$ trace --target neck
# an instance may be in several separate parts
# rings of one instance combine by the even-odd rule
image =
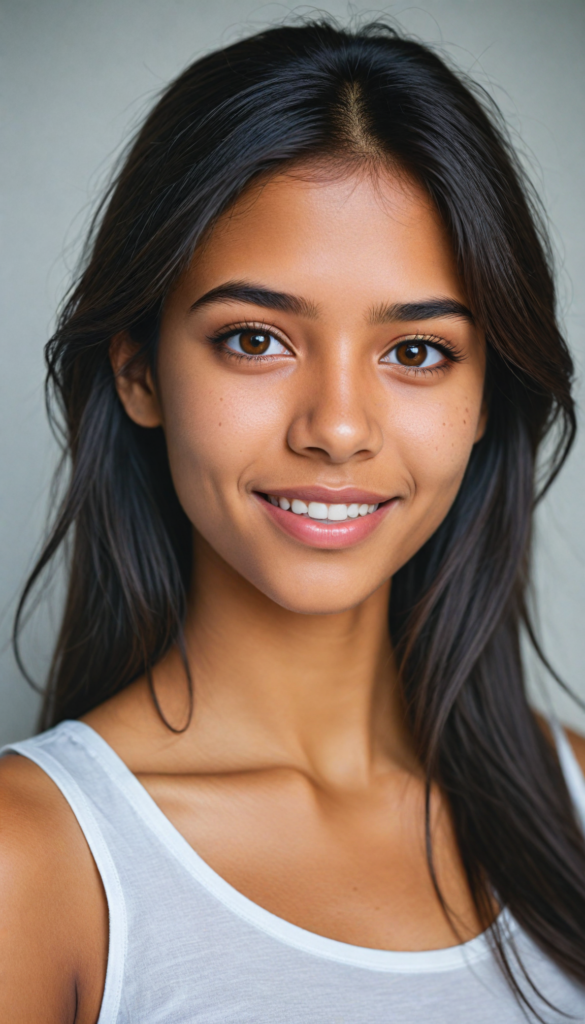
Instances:
[[[239,771],[272,766],[295,767],[321,783],[347,787],[363,785],[389,762],[403,766],[412,764],[387,624],[390,583],[385,584],[357,607],[333,614],[302,615],[280,607],[227,565],[208,545],[198,540],[193,585],[187,612],[185,638],[195,695],[195,709],[191,725],[183,735],[181,746],[197,750],[197,760],[202,770]],[[159,664],[155,673],[156,693],[169,721],[180,721],[185,712],[184,672],[176,649]]]

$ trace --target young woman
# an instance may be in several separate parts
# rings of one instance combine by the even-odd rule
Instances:
[[[4,1023],[401,1024],[583,1019],[585,1014],[585,847],[579,819],[585,811],[584,744],[553,723],[537,722],[526,701],[519,638],[529,623],[525,601],[533,501],[558,471],[574,435],[570,356],[559,331],[546,241],[494,110],[426,48],[379,26],[354,34],[316,23],[266,32],[197,61],[166,91],[142,127],[97,219],[84,267],[48,348],[49,383],[60,404],[71,474],[64,502],[28,590],[63,543],[71,537],[67,599],[45,701],[41,735],[12,747],[0,766],[1,1019]],[[536,464],[539,449],[552,430],[556,441],[548,466]]]

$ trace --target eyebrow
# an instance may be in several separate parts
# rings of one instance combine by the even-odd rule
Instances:
[[[265,288],[260,285],[241,281],[230,281],[209,291],[199,298],[190,308],[189,312],[193,312],[201,308],[215,303],[234,302],[241,302],[256,305],[313,319],[318,316],[318,309],[316,305],[301,297]]]
[[[261,285],[242,281],[229,281],[207,292],[191,305],[189,312],[194,312],[203,307],[217,303],[240,302],[289,313],[316,320],[319,312],[317,305],[302,297],[266,288]],[[425,320],[449,317],[467,320],[471,324],[475,323],[473,315],[468,308],[456,300],[444,297],[438,297],[416,302],[385,304],[372,309],[368,318],[372,325],[394,322],[401,322]]]
[[[377,307],[372,310],[369,317],[369,322],[376,325],[392,322],[400,322],[424,320],[449,317],[467,320],[471,325],[475,322],[473,314],[466,306],[454,299],[439,297],[411,303],[394,303]]]

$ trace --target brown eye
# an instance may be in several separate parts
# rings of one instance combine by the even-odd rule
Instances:
[[[250,357],[257,356],[278,356],[290,354],[283,344],[269,331],[257,328],[248,328],[234,333],[224,340],[225,347],[237,354]]]
[[[243,352],[249,355],[262,355],[268,350],[271,340],[271,335],[266,332],[255,330],[248,330],[239,333],[238,338],[240,347]]]
[[[400,364],[406,366],[419,367],[424,363],[427,356],[428,350],[427,345],[421,342],[406,342],[399,345],[395,349],[397,360]]]
[[[383,359],[382,362],[398,365],[407,368],[426,370],[436,367],[440,364],[445,362],[445,355],[440,349],[426,341],[415,338],[398,343]]]

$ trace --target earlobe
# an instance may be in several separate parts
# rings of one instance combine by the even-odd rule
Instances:
[[[156,427],[162,425],[162,415],[150,368],[141,360],[133,360],[139,348],[127,331],[114,335],[110,343],[109,356],[113,371],[116,390],[119,398],[128,416],[137,424],[144,427]]]

